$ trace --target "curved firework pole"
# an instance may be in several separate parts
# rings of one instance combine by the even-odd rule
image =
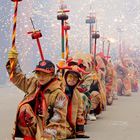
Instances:
[[[62,49],[61,54],[62,62],[60,62],[60,65],[64,65],[65,61],[64,63],[65,59],[64,61],[65,57],[65,53],[63,52],[65,52],[64,43],[64,37],[65,39],[64,33],[65,29],[64,31],[64,22],[68,19],[68,15],[66,13],[71,11],[67,9],[66,10],[67,6],[64,4],[63,0],[60,0],[60,7],[58,11],[57,10],[58,15],[57,16],[57,20],[61,20],[61,51]],[[62,70],[62,77],[64,74],[64,70]]]
[[[102,52],[105,53],[105,41],[106,37],[105,39],[104,34],[101,38],[102,42]]]
[[[31,34],[32,39],[36,39],[39,51],[40,55],[42,61],[44,61],[44,57],[41,46],[39,38],[43,37],[42,36],[42,34],[40,30],[35,30],[35,29],[32,19],[30,18],[33,28],[33,31],[27,33],[30,34]]]
[[[90,54],[92,54],[92,34],[93,24],[95,23],[95,19],[92,12],[91,11],[88,17],[87,15],[86,24],[89,24],[89,38],[90,50]]]
[[[94,70],[96,66],[95,65],[96,57],[97,43],[97,39],[101,37],[100,36],[99,31],[97,31],[97,20],[95,16],[94,15],[95,24],[96,24],[95,28],[92,29],[92,37],[91,35],[92,39],[94,39],[93,47],[92,51],[93,50],[92,52],[94,60],[93,66],[94,64]]]
[[[65,21],[64,29],[65,31],[65,38],[66,44],[65,42],[66,54],[66,61],[68,58],[69,54],[69,50],[68,37],[68,30],[70,30],[70,26],[69,26],[68,22]]]
[[[86,24],[89,24],[89,48],[90,46],[89,51],[91,55],[93,53],[92,46],[93,42],[92,37],[92,31],[94,27],[95,22],[95,18],[92,10],[93,0],[90,0],[90,10],[89,14],[86,19]]]
[[[65,13],[70,12],[70,11],[65,8],[67,8],[66,5],[65,6],[62,0],[60,2],[60,9],[56,12],[58,12],[57,19],[60,20],[61,20],[61,41],[62,51],[61,56],[63,60],[65,55],[64,52],[64,20],[65,22],[68,18],[68,15]]]
[[[113,38],[107,38],[107,44],[108,42],[107,51],[106,60],[109,61],[107,60],[112,57],[110,55],[111,43],[115,43],[116,40]]]
[[[110,52],[110,40],[107,40],[108,43],[107,54],[106,58],[107,57],[106,59],[108,63],[108,61]]]
[[[14,7],[14,11],[13,22],[13,26],[12,39],[12,49],[13,47],[16,51],[16,41],[15,43],[16,39],[16,29],[17,25],[16,27],[17,23],[17,18],[18,6],[18,2],[23,0],[12,0],[10,1],[14,2],[15,6]],[[12,59],[10,65],[11,69],[10,76],[10,81],[13,77],[13,75],[15,63],[14,59],[13,61]]]

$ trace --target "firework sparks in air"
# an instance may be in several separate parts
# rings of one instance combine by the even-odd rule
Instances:
[[[118,41],[118,29],[121,29],[122,39],[125,39],[125,44],[129,44],[129,48],[134,46],[138,48],[140,43],[139,39],[140,33],[140,27],[139,29],[140,21],[140,0],[107,0],[109,1],[104,0],[100,1],[96,0],[91,0],[88,2],[85,0],[81,0],[77,1],[73,0],[64,0],[64,2],[70,10],[69,17],[69,21],[71,28],[69,32],[69,39],[70,53],[72,54],[79,50],[79,47],[83,51],[88,52],[89,43],[88,34],[88,27],[85,23],[85,20],[91,9],[95,13],[98,21],[98,29],[101,36],[111,37]],[[36,29],[40,29],[43,36],[40,40],[42,48],[44,53],[44,57],[53,61],[56,63],[60,60],[61,56],[61,49],[60,28],[60,24],[56,17],[57,15],[57,11],[59,7],[59,1],[53,0],[24,0],[19,5],[17,27],[17,38],[16,42],[19,53],[20,60],[23,65],[25,72],[31,71],[36,63],[40,58],[37,52],[37,45],[35,41],[31,39],[32,38],[26,34],[33,29],[30,20],[30,16],[33,19]],[[3,46],[2,50],[5,60],[7,57],[7,53],[10,47],[11,43],[12,18],[13,10],[13,3],[4,1],[0,7],[0,13],[5,13],[0,16],[1,27],[0,28],[2,41],[1,42],[1,46]],[[102,45],[101,44],[101,38],[98,42],[98,46]],[[115,48],[117,44],[113,43]],[[7,44],[3,43],[7,40]]]

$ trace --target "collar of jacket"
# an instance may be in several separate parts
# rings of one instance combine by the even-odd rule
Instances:
[[[51,89],[55,87],[56,85],[56,81],[59,79],[56,78],[51,79],[48,83],[47,83],[44,85],[40,85],[38,82],[38,90],[36,91],[42,91],[44,94],[45,91],[50,92],[49,88],[50,89],[51,87]]]
[[[50,84],[49,82],[49,86],[48,84],[46,88],[45,86],[45,90],[44,88],[43,93],[52,93],[52,91],[54,91],[58,86],[59,88],[59,84],[57,78],[54,78],[53,81],[52,80]],[[33,94],[25,97],[21,103],[20,103],[19,107],[24,104],[33,100],[40,91],[40,87],[39,83],[36,91],[34,94]]]

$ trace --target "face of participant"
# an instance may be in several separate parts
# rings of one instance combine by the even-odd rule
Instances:
[[[35,74],[37,79],[41,86],[42,85],[43,85],[47,83],[54,77],[52,73],[46,73],[41,71],[37,71]]]
[[[67,76],[67,77],[66,81],[69,86],[72,86],[76,85],[79,79],[78,75],[77,74],[69,73]]]

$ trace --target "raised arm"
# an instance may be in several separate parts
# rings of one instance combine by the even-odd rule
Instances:
[[[35,86],[37,83],[37,81],[35,77],[27,78],[26,77],[24,73],[23,75],[23,73],[18,62],[17,56],[18,58],[18,51],[17,53],[16,49],[13,48],[9,51],[8,56],[8,61],[6,65],[7,72],[8,72],[10,78],[11,72],[12,70],[13,74],[13,75],[11,79],[10,79],[13,84],[16,85],[16,86],[27,94],[28,94],[31,87],[35,87]],[[15,64],[11,67],[11,63]]]

